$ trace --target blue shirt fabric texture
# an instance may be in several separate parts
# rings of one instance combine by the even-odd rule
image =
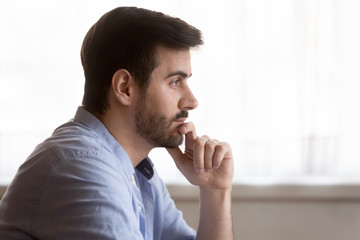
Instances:
[[[133,166],[127,154],[122,147],[109,132],[100,120],[83,108],[79,106],[74,119],[56,129],[50,138],[37,146],[33,152],[20,168],[0,203],[0,239],[10,240],[15,239],[100,239],[104,240],[113,239],[164,239],[168,240],[177,239],[195,239],[195,231],[188,226],[184,220],[181,213],[176,207],[160,177],[155,170],[152,177],[147,176]],[[146,165],[152,168],[153,164],[150,159],[146,157]]]

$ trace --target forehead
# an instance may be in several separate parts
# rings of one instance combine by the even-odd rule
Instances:
[[[191,75],[191,55],[190,50],[184,49],[186,50],[178,50],[169,48],[162,46],[157,46],[155,53],[156,55],[156,66],[154,70],[153,71],[154,74],[161,73],[166,74],[172,72],[183,72],[189,74],[187,75]]]

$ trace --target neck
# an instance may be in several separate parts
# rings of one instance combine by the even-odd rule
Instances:
[[[135,127],[133,123],[136,122],[132,119],[128,119],[125,115],[120,116],[120,113],[116,113],[112,112],[113,113],[106,113],[98,119],[103,123],[110,133],[124,149],[127,153],[131,161],[134,168],[145,158],[147,157],[152,147],[147,141],[136,133]]]

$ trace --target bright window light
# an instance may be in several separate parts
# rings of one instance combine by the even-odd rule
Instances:
[[[199,51],[195,51],[192,58],[193,76],[190,81],[193,91],[199,102],[198,109],[190,113],[190,120],[195,123],[199,135],[205,135],[231,143],[235,160],[235,172],[234,183],[248,182],[295,181],[351,181],[360,182],[360,30],[360,1],[295,0],[189,1],[184,0],[162,1],[98,1],[94,0],[80,1],[61,0],[51,1],[4,0],[0,2],[0,85],[0,182],[9,183],[18,169],[37,144],[49,136],[56,127],[72,118],[82,99],[84,80],[80,59],[80,49],[83,38],[90,27],[104,13],[118,6],[137,6],[155,10],[179,17],[203,31],[205,44]],[[149,154],[166,183],[185,183],[165,149],[156,149]]]

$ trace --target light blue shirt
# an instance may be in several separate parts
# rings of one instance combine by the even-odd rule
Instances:
[[[146,158],[142,163],[146,167],[134,169],[128,155],[98,119],[83,108],[79,107],[74,119],[56,129],[52,136],[39,145],[20,168],[18,172],[0,203],[0,239],[10,240],[15,239],[99,239],[103,240],[114,239],[162,239],[166,240],[179,239],[195,239],[195,231],[188,226],[183,219],[181,212],[177,210],[164,184],[156,172],[150,159]],[[132,179],[135,175],[136,185]]]

